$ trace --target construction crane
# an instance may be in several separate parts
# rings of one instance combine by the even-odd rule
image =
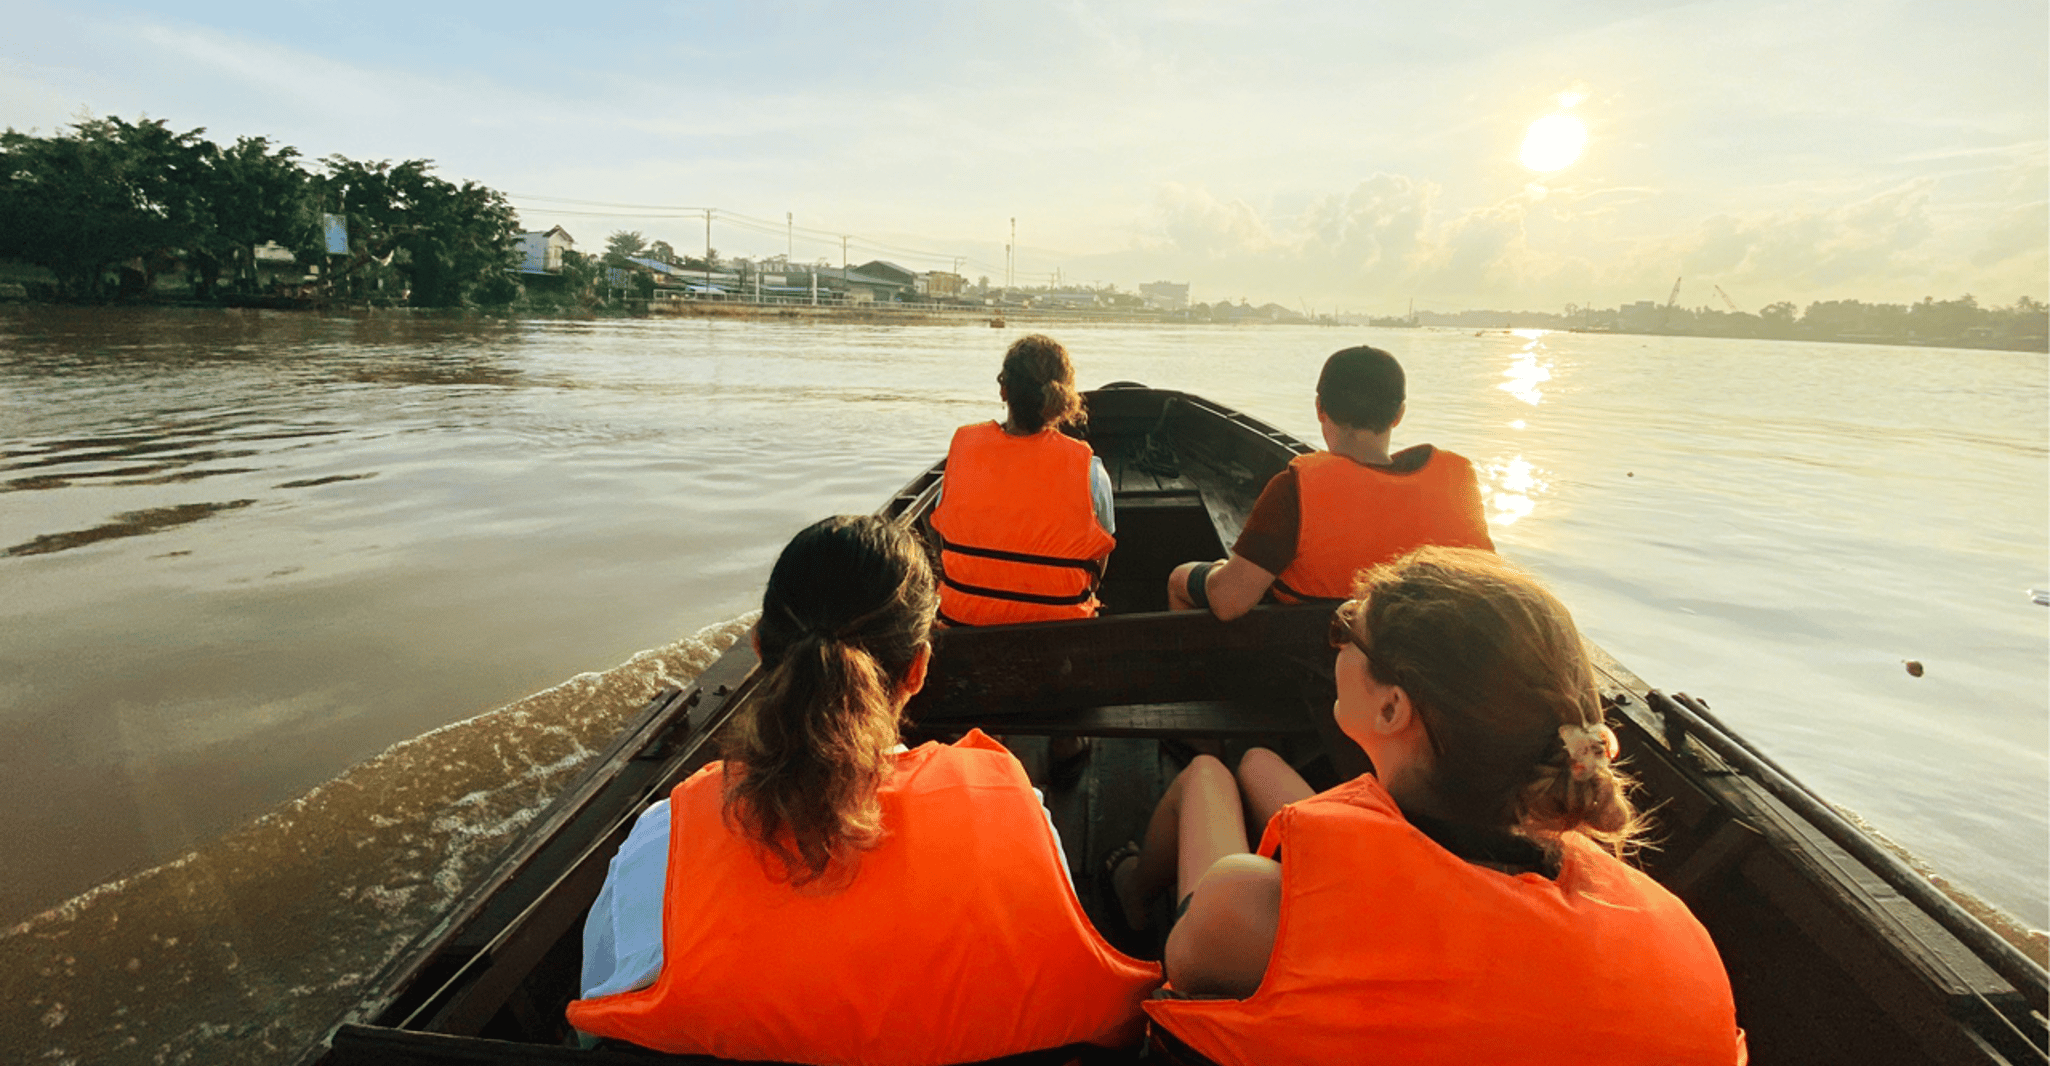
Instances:
[[[1737,314],[1743,313],[1728,294],[1721,289],[1719,285],[1713,286],[1715,292],[1729,308],[1732,313]]]
[[[1670,324],[1670,320],[1684,276],[1677,277],[1670,293],[1667,303],[1664,307],[1660,328],[1664,329]]]

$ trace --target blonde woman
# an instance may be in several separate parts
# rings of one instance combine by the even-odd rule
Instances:
[[[1172,784],[1137,855],[1113,869],[1113,884],[1132,924],[1142,921],[1147,897],[1174,884],[1180,908],[1164,954],[1170,992],[1146,1008],[1166,1036],[1222,1064],[1322,1062],[1735,1063],[1745,1056],[1727,976],[1708,933],[1677,898],[1617,856],[1640,827],[1578,632],[1564,607],[1533,580],[1487,551],[1430,547],[1364,573],[1334,619],[1337,725],[1370,755],[1375,771],[1317,795],[1279,758],[1262,749],[1247,753],[1235,778],[1218,760],[1199,756]],[[1266,826],[1257,850],[1247,848],[1241,806]]]

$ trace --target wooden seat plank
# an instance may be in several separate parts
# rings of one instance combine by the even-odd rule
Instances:
[[[978,719],[981,727],[1008,735],[1033,736],[1064,735],[1152,738],[1217,737],[1253,737],[1283,734],[1314,734],[1317,730],[1298,703],[1277,701],[1182,701],[1162,703],[1125,704],[1050,710],[1028,709],[1016,713],[988,714]],[[922,736],[921,725],[915,721],[907,732]],[[947,731],[944,723],[932,723],[936,731]]]

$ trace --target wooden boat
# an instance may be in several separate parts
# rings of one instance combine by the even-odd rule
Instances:
[[[1090,394],[1090,440],[1114,475],[1119,538],[1101,593],[1107,613],[1096,620],[941,632],[927,688],[907,709],[909,739],[952,736],[974,725],[1006,737],[1030,765],[1044,762],[1043,736],[1084,735],[1101,738],[1081,784],[1048,797],[1079,882],[1115,844],[1135,837],[1174,764],[1169,741],[1209,738],[1274,745],[1321,788],[1359,772],[1360,753],[1331,726],[1327,606],[1261,607],[1234,623],[1165,610],[1164,578],[1179,561],[1221,557],[1268,477],[1308,446],[1250,417],[1186,394],[1119,383]],[[1647,869],[1692,905],[1723,952],[1756,1062],[2019,1063],[2046,1061],[2045,968],[1993,933],[1720,724],[1701,702],[1657,692],[1595,648],[1602,684],[1627,757],[1657,809],[1661,846],[1642,855]],[[333,1066],[361,1063],[597,1063],[646,1061],[648,1052],[575,1049],[562,1010],[577,990],[582,922],[616,849],[638,811],[715,755],[717,734],[755,692],[757,660],[743,640],[686,690],[662,693],[482,880],[366,987],[372,990],[302,1062]],[[944,463],[923,472],[883,505],[880,514],[917,522],[937,501]],[[1133,1061],[1128,1051],[1085,1055],[1095,1061]],[[1008,1062],[1068,1061],[1042,1053]],[[1188,1053],[1160,1044],[1170,1061]]]

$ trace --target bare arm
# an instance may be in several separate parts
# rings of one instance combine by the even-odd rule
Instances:
[[[1258,603],[1275,581],[1276,575],[1233,553],[1209,570],[1204,586],[1211,613],[1221,620],[1229,621],[1240,617]],[[1193,610],[1197,606],[1188,589],[1190,574],[1200,563],[1184,563],[1171,573],[1168,585],[1170,608],[1176,610]]]

